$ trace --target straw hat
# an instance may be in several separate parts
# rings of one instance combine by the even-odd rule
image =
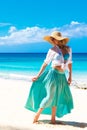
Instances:
[[[69,41],[69,38],[65,37],[64,38],[60,32],[55,32],[57,31],[53,32],[50,36],[45,36],[43,39],[51,43],[53,43],[52,38],[53,38],[59,41],[64,41],[60,43],[64,45]]]

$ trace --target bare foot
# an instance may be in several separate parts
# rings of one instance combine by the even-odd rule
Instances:
[[[37,123],[38,121],[39,115],[35,115],[33,122],[33,123]]]
[[[38,121],[38,119],[43,109],[44,108],[40,108],[36,114],[34,118],[33,123],[39,122]]]
[[[50,124],[56,124],[56,121],[55,120],[51,120]]]

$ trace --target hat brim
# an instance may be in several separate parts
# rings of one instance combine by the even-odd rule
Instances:
[[[55,38],[52,36],[45,36],[43,39],[51,43],[52,45],[53,43],[54,42],[50,39],[52,38],[56,39],[58,41],[64,40],[64,43],[62,44],[67,44],[67,43],[69,40],[69,38],[65,37],[59,37]]]

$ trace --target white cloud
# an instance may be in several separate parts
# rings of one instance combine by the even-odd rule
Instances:
[[[17,31],[16,27],[13,27],[12,25],[8,31],[8,35],[1,37],[0,38],[0,42],[1,46],[3,44],[11,44],[9,45],[14,44],[20,44],[29,43],[42,42],[43,40],[43,36],[44,36],[51,33],[51,30],[53,31],[54,29],[48,29],[36,27],[30,27],[32,28],[28,27],[24,29],[18,30]]]
[[[60,31],[66,36],[71,37],[69,38],[74,38],[87,37],[87,24],[85,23],[80,23],[76,21],[72,21],[69,25],[64,25],[64,26],[60,28]]]
[[[11,26],[11,23],[0,23],[0,27],[7,26]]]
[[[65,25],[61,27],[51,28],[51,29],[36,27],[38,26],[32,27],[27,27],[24,29],[22,29],[18,30],[15,26],[11,26],[8,31],[8,34],[2,37],[0,37],[0,45],[5,44],[11,44],[9,45],[16,44],[26,44],[38,42],[43,42],[44,40],[43,41],[43,36],[48,35],[52,34],[50,33],[56,30],[62,32],[63,35],[72,38],[87,37],[87,24],[85,23],[80,23],[76,21],[72,21],[69,25]]]
[[[71,24],[72,25],[80,24],[80,23],[76,21],[72,21]]]
[[[15,26],[11,26],[8,32],[11,33],[17,30]]]

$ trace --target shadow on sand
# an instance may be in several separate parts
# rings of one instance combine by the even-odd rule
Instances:
[[[70,126],[82,128],[87,128],[87,123],[82,122],[68,121],[56,121],[56,123],[55,124],[51,124],[50,121],[51,120],[40,120],[38,123],[38,124],[42,124],[46,125],[47,124],[52,125],[56,125],[56,126],[60,125],[63,126],[61,125],[66,126],[64,125]]]
[[[24,127],[19,128],[15,126],[16,127],[12,126],[0,126],[0,130],[41,130],[41,128],[45,128],[43,129],[48,128],[45,130],[50,130],[55,129],[58,128],[56,129],[61,128],[59,129],[64,128],[66,130],[65,128],[67,128],[69,130],[78,130],[78,128],[81,128],[83,130],[83,128],[87,128],[87,123],[82,122],[68,121],[56,121],[56,124],[52,124],[51,125],[50,120],[41,120],[38,122],[34,124],[36,125],[33,124],[29,125],[29,128],[22,128]]]

